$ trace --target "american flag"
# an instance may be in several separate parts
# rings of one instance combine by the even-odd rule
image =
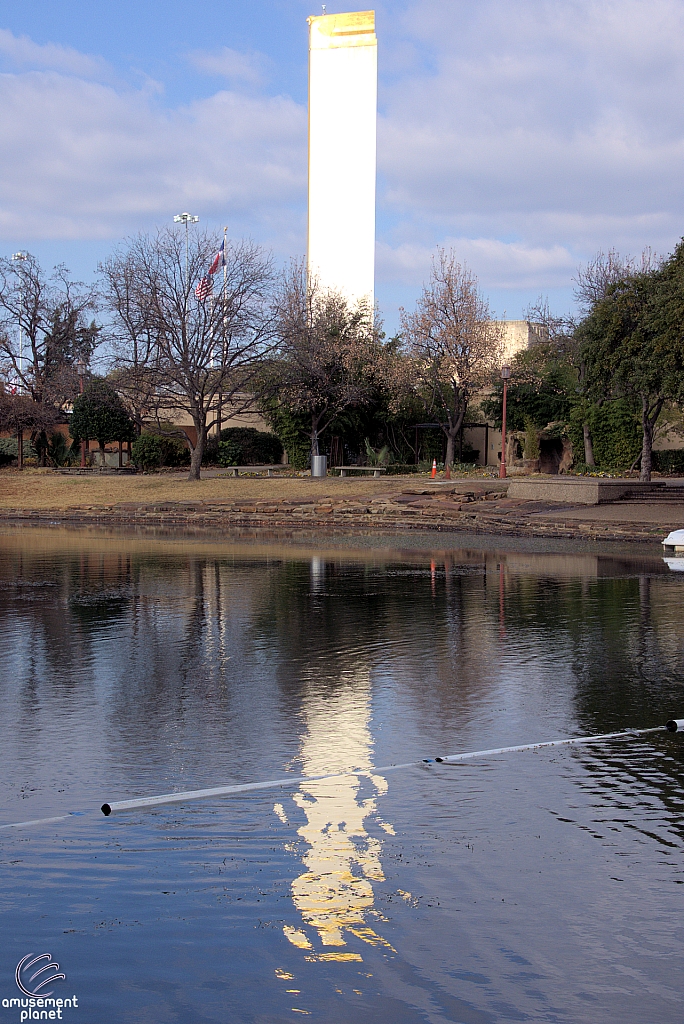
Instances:
[[[213,280],[211,276],[207,275],[200,280],[195,289],[195,295],[198,300],[203,301],[213,294]]]

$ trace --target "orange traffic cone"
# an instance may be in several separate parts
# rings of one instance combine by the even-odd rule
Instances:
[[[431,477],[434,478],[436,477],[437,469],[436,459],[433,459],[433,464],[432,468]]]

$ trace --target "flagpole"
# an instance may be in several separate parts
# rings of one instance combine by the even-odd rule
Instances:
[[[222,352],[220,370],[221,376],[221,380],[218,391],[217,430],[217,435],[220,442],[222,418],[222,377],[225,365],[225,354],[226,306],[227,284],[227,265],[226,258],[227,226],[224,226],[223,253],[223,290],[222,295],[223,317],[223,329],[221,343]]]
[[[214,300],[213,289],[209,297],[210,303],[210,367],[213,371],[215,364],[214,328],[213,314],[214,312]]]
[[[227,232],[228,229],[226,225],[224,228],[223,255],[223,327],[222,350],[222,365],[225,364],[226,353],[225,349],[226,341],[226,326],[227,320],[226,311],[227,289],[227,265],[226,254]]]

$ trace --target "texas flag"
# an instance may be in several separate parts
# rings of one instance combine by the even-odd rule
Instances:
[[[210,267],[208,273],[210,275],[214,275],[220,267],[225,265],[225,236],[220,248],[216,254]]]

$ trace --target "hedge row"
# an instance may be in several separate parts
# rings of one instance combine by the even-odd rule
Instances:
[[[204,463],[217,463],[222,466],[241,465],[268,465],[280,463],[283,453],[283,445],[275,434],[259,431],[254,428],[242,427],[230,427],[221,431],[220,438],[212,437],[207,441],[204,458]]]
[[[677,475],[684,475],[684,449],[668,449],[666,450],[654,450],[652,453],[652,464],[654,469],[662,473]]]

